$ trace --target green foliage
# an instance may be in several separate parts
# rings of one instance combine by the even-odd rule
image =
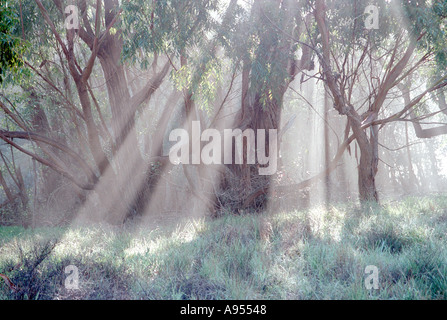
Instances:
[[[14,35],[19,28],[20,23],[18,14],[11,6],[11,1],[1,0],[0,5],[0,84],[4,81],[5,76],[8,71],[17,72],[23,64],[21,57],[23,50],[21,39]]]
[[[384,0],[377,0],[372,2],[368,0],[353,0],[348,7],[343,1],[326,1],[328,8],[327,18],[331,34],[331,44],[347,52],[353,47],[358,45],[363,46],[366,40],[372,43],[372,47],[378,48],[407,32],[415,39],[423,35],[418,47],[424,52],[432,51],[435,55],[437,61],[443,68],[446,64],[447,52],[446,32],[447,4],[442,0],[431,1],[409,0],[390,1]],[[365,8],[371,4],[377,6],[379,13],[379,29],[365,30],[364,22],[366,17],[364,13]]]
[[[297,26],[301,24],[301,5],[293,1],[285,2],[279,6],[277,2],[267,1],[258,1],[250,8],[236,7],[233,19],[228,23],[230,32],[223,32],[225,39],[223,43],[226,49],[226,54],[236,67],[250,69],[250,90],[257,93],[260,104],[264,107],[272,103],[281,106],[283,94],[282,89],[290,79],[288,62],[294,59],[299,47],[297,44],[293,45],[290,37]]]
[[[151,54],[156,53],[160,54],[173,52],[188,57],[188,53],[187,49],[192,47],[202,39],[203,35],[210,31],[214,22],[211,16],[212,11],[217,8],[218,1],[202,0],[198,1],[188,0],[154,1],[149,4],[145,1],[139,0],[137,1],[127,1],[122,3],[123,15],[123,19],[121,27],[123,31],[125,43],[124,47],[123,58],[135,61],[140,61],[143,65],[147,65],[147,59]]]
[[[428,50],[432,50],[435,54],[436,60],[441,67],[445,67],[447,64],[447,56],[446,33],[447,29],[446,25],[447,11],[447,5],[445,1],[441,0],[437,0],[433,1],[407,1],[403,2],[404,16],[407,21],[411,21],[411,25],[410,32],[416,37],[424,33],[424,39],[420,43],[421,48]]]
[[[140,0],[123,3],[123,18],[122,27],[125,43],[122,55],[124,59],[135,63],[139,62],[143,69],[147,68],[156,55],[172,54],[177,57],[182,57],[187,63],[170,76],[179,90],[189,89],[194,94],[194,98],[201,108],[208,110],[216,95],[216,90],[222,74],[220,67],[221,62],[216,58],[214,50],[209,53],[206,49],[198,51],[197,48],[209,48],[208,37],[212,37],[217,25],[213,16],[219,8],[219,1],[202,0],[198,1],[157,1],[150,4]]]

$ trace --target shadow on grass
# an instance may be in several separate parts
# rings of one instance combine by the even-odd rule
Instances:
[[[20,235],[15,243],[12,236],[3,241],[0,251],[0,273],[4,273],[21,288],[20,292],[11,292],[4,283],[0,283],[0,299],[78,299],[93,300],[132,299],[175,300],[273,299],[447,299],[447,262],[444,231],[447,226],[443,221],[445,206],[437,204],[433,215],[418,214],[431,208],[431,203],[416,206],[403,203],[396,209],[389,207],[341,207],[327,213],[331,217],[319,219],[319,212],[301,211],[271,215],[224,216],[218,219],[187,222],[181,228],[153,232],[140,225],[137,231],[128,228],[108,230],[88,228],[73,230],[61,230],[57,236],[45,237],[37,234],[30,238]],[[371,292],[364,288],[365,270],[366,265],[377,265],[380,273],[380,290]],[[63,270],[69,265],[75,265],[79,269],[80,290],[67,290],[64,285],[67,277]],[[434,220],[438,223],[435,229],[428,229]]]
[[[42,300],[67,299],[74,300],[78,299],[95,300],[128,299],[129,284],[131,279],[122,264],[112,263],[105,261],[96,261],[79,256],[70,254],[61,257],[54,252],[59,242],[57,238],[48,240],[41,240],[33,243],[31,249],[25,249],[19,244],[14,245],[11,255],[18,258],[18,262],[12,259],[7,260],[0,267],[18,289],[13,291],[4,283],[0,284],[0,298],[14,300]],[[70,290],[65,288],[65,283],[69,274],[64,272],[67,266],[76,266],[81,284],[78,290]]]

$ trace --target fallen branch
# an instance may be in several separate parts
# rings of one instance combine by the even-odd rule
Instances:
[[[6,275],[2,274],[0,274],[0,278],[2,278],[5,282],[9,288],[12,292],[16,293],[21,289],[13,283]]]

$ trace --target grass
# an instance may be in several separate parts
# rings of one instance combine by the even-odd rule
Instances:
[[[306,211],[287,212],[272,214],[237,216],[229,215],[213,220],[204,218],[187,221],[173,229],[167,227],[152,229],[134,224],[118,228],[102,225],[78,227],[26,230],[15,227],[0,227],[0,273],[6,274],[21,290],[12,293],[4,282],[0,282],[0,299],[447,299],[447,196],[439,196],[411,198],[381,206],[373,205],[360,206],[344,204],[327,207],[315,207]],[[67,275],[63,272],[68,265],[75,265],[79,271],[79,290],[67,290],[64,285]],[[379,269],[379,289],[366,289],[365,284],[365,269],[370,264]]]

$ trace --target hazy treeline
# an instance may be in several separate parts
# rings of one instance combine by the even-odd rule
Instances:
[[[135,1],[102,0],[0,1],[0,80],[0,140],[1,224],[63,224],[77,217],[120,224],[135,217],[155,219],[172,213],[199,216],[295,208],[321,202],[351,201],[374,202],[414,193],[444,192],[447,185],[447,106],[445,97],[447,53],[446,29],[447,5],[446,1],[282,0],[237,1],[197,0]],[[171,156],[176,144],[190,162],[176,163]],[[269,167],[276,169],[270,174],[259,174]],[[226,132],[234,133],[225,142]]]

